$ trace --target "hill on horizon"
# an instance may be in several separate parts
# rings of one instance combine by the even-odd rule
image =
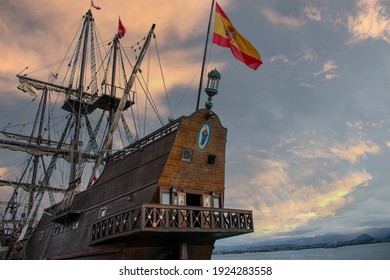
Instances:
[[[358,244],[364,242],[373,242],[376,240],[381,240],[385,241],[390,240],[390,227],[387,228],[372,228],[364,230],[360,232],[346,233],[341,234],[339,233],[331,233],[309,237],[304,237],[287,239],[283,238],[283,239],[264,240],[255,241],[249,244],[233,245],[216,246],[214,251],[223,250],[249,250],[261,248],[276,248],[292,246],[305,246],[317,244],[324,244],[331,245],[340,244],[340,245],[354,242],[349,245]]]

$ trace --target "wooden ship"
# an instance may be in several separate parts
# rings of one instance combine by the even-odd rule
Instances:
[[[24,75],[17,75],[21,82],[28,84],[21,88],[26,91],[32,87],[42,90],[41,102],[47,102],[47,93],[53,91],[65,93],[66,97],[62,109],[70,114],[62,137],[56,142],[45,140],[43,136],[43,108],[37,116],[38,135],[31,134],[30,138],[19,136],[25,143],[0,139],[0,147],[15,150],[21,150],[30,154],[35,172],[32,182],[13,181],[1,179],[0,184],[13,186],[15,190],[2,216],[1,227],[3,231],[7,223],[14,235],[8,242],[9,248],[4,258],[9,259],[210,259],[216,239],[254,232],[252,211],[225,208],[225,159],[227,131],[212,108],[212,97],[218,93],[218,84],[221,76],[217,70],[209,72],[206,92],[209,97],[204,109],[197,109],[191,115],[169,120],[168,124],[143,137],[130,137],[123,114],[136,103],[131,97],[131,90],[154,32],[154,24],[148,33],[122,93],[118,96],[118,87],[114,87],[116,63],[112,63],[112,81],[104,86],[110,90],[99,92],[83,84],[85,70],[81,70],[78,87],[60,86],[53,83],[39,81]],[[91,26],[94,22],[90,9],[84,17],[83,27],[78,44],[81,68],[85,68],[84,62],[89,41]],[[70,163],[69,180],[65,188],[56,187],[49,181],[59,158]],[[96,133],[99,129],[100,121],[94,128],[88,125],[93,112],[101,111],[108,116],[108,130],[99,147],[96,142]],[[129,144],[118,150],[113,149],[113,135],[122,120],[129,138]],[[56,192],[62,194],[62,199],[39,213],[40,204],[45,193],[50,195]],[[17,210],[16,198],[22,190],[29,192],[29,202],[22,212]],[[121,37],[117,33],[112,42],[113,60],[117,59]],[[38,162],[44,157],[51,157],[39,180],[37,174]],[[88,145],[82,145],[80,139],[82,123],[87,125],[89,138]],[[92,162],[93,171],[86,172],[86,165]],[[80,188],[87,175],[88,177],[85,189]],[[12,218],[19,221],[18,226],[11,222]],[[65,135],[72,135],[67,143]]]

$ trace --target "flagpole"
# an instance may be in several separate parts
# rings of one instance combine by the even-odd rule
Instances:
[[[204,51],[202,66],[201,71],[199,87],[197,101],[196,110],[199,110],[200,98],[203,86],[203,81],[204,71],[206,59],[208,43],[210,32],[211,23],[214,7],[215,0],[212,0],[212,4],[211,7],[209,20],[207,34],[205,46]]]

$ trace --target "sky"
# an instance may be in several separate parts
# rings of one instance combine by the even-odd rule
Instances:
[[[388,170],[390,162],[390,118],[388,110],[390,106],[390,1],[386,0],[307,0],[285,1],[248,0],[244,1],[220,0],[219,4],[236,28],[260,53],[263,64],[256,72],[234,58],[229,50],[210,43],[208,47],[207,72],[217,67],[222,76],[218,95],[213,98],[214,110],[228,129],[226,164],[226,178],[225,207],[253,210],[255,233],[223,241],[230,244],[272,239],[358,231],[373,227],[390,227],[390,174]],[[153,22],[157,24],[156,31],[168,94],[173,111],[166,110],[165,94],[157,83],[151,83],[164,117],[188,115],[194,111],[211,1],[161,1],[95,0],[102,10],[92,10],[102,38],[108,38],[116,32],[119,15],[127,31],[121,43],[129,46],[146,34]],[[0,0],[0,53],[0,91],[2,116],[11,113],[21,100],[28,100],[15,88],[18,84],[15,75],[27,67],[35,69],[54,61],[73,37],[74,26],[91,5],[89,1],[72,0],[67,2],[56,0],[17,1]],[[201,108],[207,99],[203,95],[201,102]]]

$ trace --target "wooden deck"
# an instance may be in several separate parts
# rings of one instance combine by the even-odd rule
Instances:
[[[113,239],[122,238],[141,232],[176,233],[192,233],[196,232],[198,235],[202,233],[209,236],[228,237],[245,233],[253,232],[253,219],[251,211],[229,209],[213,208],[178,206],[155,204],[141,204],[124,211],[100,219],[90,226],[90,245],[112,241]]]

